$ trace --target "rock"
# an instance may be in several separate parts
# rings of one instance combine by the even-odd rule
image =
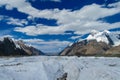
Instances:
[[[62,56],[65,55],[71,56],[75,55],[80,56],[96,55],[103,55],[107,50],[111,48],[111,46],[110,45],[105,43],[106,42],[98,42],[95,40],[88,41],[88,42],[84,40],[85,41],[79,42],[78,42],[74,44],[70,47],[65,48],[61,54]]]
[[[113,47],[105,52],[106,55],[111,56],[116,56],[120,57],[120,45],[118,46]]]
[[[119,35],[106,30],[101,32],[94,30],[86,37],[86,38],[81,40],[81,39],[77,41],[70,46],[66,47],[61,53],[60,55],[63,56],[75,56],[73,55],[80,56],[104,56],[115,55],[113,56],[117,55],[117,57],[120,53],[120,33]]]
[[[59,78],[56,79],[58,80],[67,80],[67,73],[65,73]]]
[[[23,43],[23,41],[15,41],[10,38],[6,37],[2,40],[4,41],[0,41],[0,56],[16,56],[29,55],[39,55],[44,53],[42,52],[39,50],[38,50],[35,48],[31,46],[29,46]]]

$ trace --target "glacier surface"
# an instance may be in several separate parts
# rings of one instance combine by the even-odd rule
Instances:
[[[72,56],[74,57],[51,56],[33,56],[31,57],[1,57],[0,60],[0,80],[58,80],[56,79],[60,77],[65,73],[67,73],[67,80],[120,80],[120,58],[114,57],[78,57]]]

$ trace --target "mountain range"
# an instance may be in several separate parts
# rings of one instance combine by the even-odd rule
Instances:
[[[113,33],[109,31],[105,30],[101,32],[99,31],[93,30],[88,36],[88,37],[84,39],[80,39],[74,43],[72,44],[71,44],[64,49],[60,54],[62,56],[71,56],[75,55],[80,56],[120,56],[120,34]]]
[[[84,39],[80,39],[71,44],[70,44],[62,51],[61,51],[59,55],[62,56],[120,56],[120,34],[113,33],[109,31],[105,30],[101,32],[100,31],[92,30],[88,36]],[[45,55],[45,54],[45,53],[37,49],[32,46],[30,46],[26,44],[21,40],[16,40],[12,38],[6,37],[2,37],[4,38],[0,38],[0,56],[21,56],[26,55],[24,56],[39,55]],[[46,54],[46,55],[50,55],[48,54]]]
[[[0,56],[18,56],[22,55],[20,56],[26,55],[30,56],[31,55],[42,55],[43,53],[43,52],[31,46],[29,46],[25,44],[24,43],[22,40],[15,40],[11,38],[7,37],[3,37],[5,38],[1,38],[0,41]]]

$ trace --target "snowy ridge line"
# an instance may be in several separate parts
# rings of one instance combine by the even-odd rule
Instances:
[[[92,30],[88,36],[88,37],[84,39],[80,39],[76,42],[80,42],[84,40],[90,41],[91,40],[96,40],[98,42],[104,42],[108,44],[110,44],[114,46],[116,46],[120,45],[120,33],[119,35],[120,32],[119,31],[115,32],[111,32],[107,30],[101,31],[101,32],[96,30]]]

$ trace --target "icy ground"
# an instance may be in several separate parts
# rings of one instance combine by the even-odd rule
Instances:
[[[32,57],[22,57],[12,58],[4,57],[0,58],[0,80],[58,80],[56,79],[60,77],[65,73],[67,73],[67,80],[120,80],[120,58],[109,58],[99,57],[101,58],[95,57],[61,57],[39,56],[36,56]]]

